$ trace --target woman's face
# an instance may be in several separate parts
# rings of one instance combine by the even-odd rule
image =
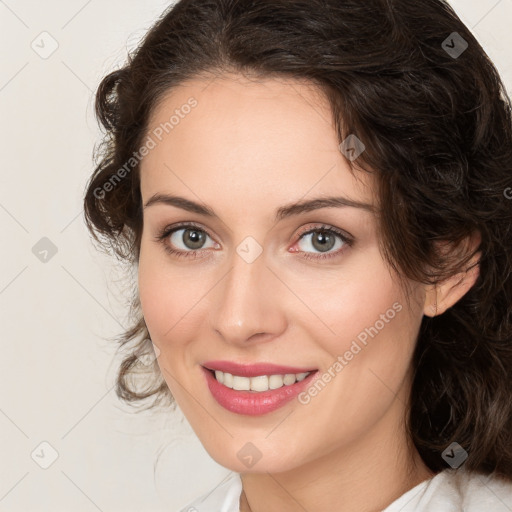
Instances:
[[[336,451],[342,456],[354,453],[370,439],[385,443],[397,437],[410,389],[411,359],[423,311],[425,289],[413,284],[408,300],[380,253],[376,198],[369,175],[358,171],[353,176],[336,138],[327,102],[310,86],[287,80],[250,81],[240,77],[227,76],[211,81],[196,79],[176,88],[155,108],[148,132],[148,151],[140,166],[144,222],[139,265],[139,291],[144,316],[152,340],[160,352],[158,362],[169,389],[208,452],[220,464],[238,472],[284,472]],[[304,371],[317,370],[294,385],[275,377],[284,369],[253,368],[254,380],[244,376],[244,369],[234,368],[236,391],[216,382],[208,368],[220,361],[244,365],[267,363]],[[254,389],[277,388],[270,391],[242,390],[252,382]],[[338,197],[330,203],[315,201]],[[164,201],[166,195],[181,199]]]

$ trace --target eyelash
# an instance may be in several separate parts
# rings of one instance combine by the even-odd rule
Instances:
[[[304,259],[311,260],[323,260],[338,257],[341,253],[345,251],[345,246],[351,246],[354,242],[352,238],[340,230],[331,226],[326,225],[323,225],[312,228],[305,228],[298,233],[298,241],[308,234],[320,232],[337,235],[342,240],[345,245],[340,249],[333,253],[320,254],[315,256],[310,253],[298,251]],[[185,228],[197,230],[207,234],[211,238],[210,234],[200,226],[193,223],[184,223],[171,227],[165,226],[155,237],[158,242],[162,243],[165,251],[173,256],[180,258],[197,258],[201,249],[196,250],[182,251],[172,249],[166,242],[167,238],[176,231]]]
[[[298,236],[298,241],[302,239],[305,235],[319,232],[337,235],[345,245],[343,247],[335,252],[322,254],[320,253],[312,253],[302,252],[301,257],[305,259],[314,261],[323,260],[339,257],[343,253],[345,252],[346,246],[350,246],[353,244],[354,240],[342,231],[334,227],[322,224],[322,225],[311,228],[312,227],[305,228],[299,231]]]

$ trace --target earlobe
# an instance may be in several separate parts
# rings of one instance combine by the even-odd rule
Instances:
[[[438,312],[437,297],[437,286],[435,285],[427,287],[423,313],[426,316],[433,317],[437,316]]]
[[[479,275],[479,266],[478,262],[472,263],[467,271],[456,274],[439,284],[434,285],[427,290],[424,309],[424,315],[434,317],[443,313],[461,299],[470,289],[475,283]],[[480,257],[480,253],[474,256]]]
[[[479,262],[481,256],[481,252],[476,252],[469,262],[465,271],[455,274],[444,281],[427,287],[424,306],[424,315],[431,317],[437,316],[443,313],[457,302],[468,292],[478,279],[480,268]],[[480,243],[480,236],[472,237],[472,249],[476,248],[475,245]]]

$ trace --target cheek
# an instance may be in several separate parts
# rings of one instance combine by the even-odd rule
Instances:
[[[152,341],[158,345],[161,350],[169,344],[163,344],[163,339],[181,339],[177,336],[185,323],[184,320],[191,311],[198,297],[200,282],[196,279],[187,278],[187,271],[182,271],[177,267],[171,267],[165,260],[165,255],[161,255],[159,250],[146,247],[142,242],[138,269],[138,291],[142,310]]]
[[[193,320],[197,312],[194,306],[200,295],[204,294],[204,289],[200,291],[197,281],[193,279],[184,279],[183,275],[166,265],[157,254],[145,256],[141,253],[139,263],[138,282],[140,302],[145,321],[151,340],[159,348],[159,356],[157,362],[161,373],[174,399],[178,402],[185,413],[191,413],[190,408],[189,398],[182,388],[184,377],[180,369],[187,366],[186,359],[192,355],[187,350],[187,344],[192,330],[197,328],[198,322]]]
[[[324,354],[323,367],[328,388],[332,389],[332,393],[322,392],[323,400],[333,402],[326,410],[336,410],[340,401],[354,418],[362,415],[361,404],[374,404],[366,410],[369,417],[387,407],[393,395],[390,391],[399,389],[409,369],[417,335],[422,316],[420,308],[411,295],[408,304],[406,293],[401,287],[398,280],[390,271],[378,252],[372,250],[345,267],[343,272],[337,272],[328,279],[317,280],[305,274],[296,289],[298,294],[308,294],[308,301],[316,315],[305,315],[296,321],[301,323],[302,329]]]
[[[316,328],[317,335],[328,341],[330,353],[338,353],[349,349],[351,341],[358,338],[363,342],[369,335],[368,330],[375,334],[374,326],[380,331],[395,329],[404,322],[405,296],[396,279],[391,273],[377,249],[372,247],[363,254],[358,254],[331,273],[310,269],[303,272],[300,278],[295,277],[294,290],[299,297],[303,297],[305,303],[309,305],[314,315],[309,314],[305,316],[303,321],[310,324],[309,330]]]

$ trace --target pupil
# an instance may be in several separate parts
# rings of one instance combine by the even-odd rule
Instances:
[[[324,232],[320,231],[316,237],[313,237],[313,244],[315,248],[320,251],[325,252],[331,249],[334,245],[335,241],[333,236]]]
[[[205,236],[203,232],[196,230],[185,230],[183,236],[183,241],[185,245],[191,249],[198,249],[203,245]]]

